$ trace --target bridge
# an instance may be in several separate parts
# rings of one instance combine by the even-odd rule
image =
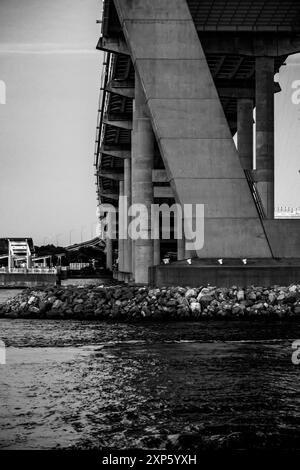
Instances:
[[[126,196],[131,204],[143,204],[149,208],[154,203],[204,204],[204,247],[199,253],[187,249],[186,240],[161,240],[142,239],[134,241],[128,239],[106,240],[108,269],[112,267],[112,252],[118,250],[118,278],[143,283],[149,283],[149,272],[155,281],[165,269],[163,279],[174,277],[185,283],[190,277],[177,277],[189,267],[183,260],[192,259],[201,271],[201,266],[215,265],[217,259],[227,259],[229,267],[242,259],[249,259],[257,269],[271,267],[271,279],[280,281],[280,271],[285,261],[294,264],[292,276],[295,276],[295,262],[300,256],[299,220],[276,220],[274,216],[274,94],[280,92],[280,87],[273,78],[290,54],[300,53],[300,6],[298,0],[247,0],[240,2],[233,0],[103,0],[102,33],[97,48],[105,52],[99,107],[95,153],[96,182],[99,205],[110,204],[117,207],[121,197]],[[178,264],[168,267],[160,265],[162,254],[168,251],[177,251]],[[256,162],[253,156],[253,111],[256,107]],[[251,271],[242,278],[253,282]],[[237,133],[237,149],[232,139]],[[279,258],[281,268],[275,264]]]
[[[77,251],[82,248],[86,248],[95,247],[102,249],[105,249],[105,242],[102,240],[97,236],[92,239],[84,241],[80,243],[73,244],[66,247],[65,250],[69,252],[73,251]]]

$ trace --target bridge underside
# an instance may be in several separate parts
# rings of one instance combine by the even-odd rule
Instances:
[[[106,51],[103,87],[100,103],[95,159],[99,204],[109,203],[118,207],[121,196],[126,196],[129,204],[142,204],[149,209],[153,203],[197,204],[204,205],[204,243],[200,250],[195,251],[183,240],[176,240],[173,233],[165,240],[159,226],[160,239],[154,241],[148,235],[134,242],[121,236],[115,241],[106,239],[108,268],[112,268],[114,256],[118,257],[118,278],[133,280],[137,283],[149,283],[149,269],[159,265],[166,253],[176,254],[178,261],[195,257],[205,260],[228,259],[251,259],[300,258],[300,228],[297,220],[287,221],[274,219],[274,93],[280,92],[280,86],[274,80],[274,76],[289,55],[300,51],[300,6],[297,0],[284,2],[255,0],[242,2],[233,1],[165,0],[105,0],[104,5],[102,35],[97,48]],[[253,111],[256,107],[256,162],[253,161]],[[145,236],[150,234],[150,210],[146,225]],[[237,132],[237,149],[232,139]],[[183,269],[179,263],[174,269]]]

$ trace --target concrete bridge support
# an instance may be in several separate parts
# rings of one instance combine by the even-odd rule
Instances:
[[[160,239],[154,239],[153,242],[153,264],[154,266],[159,265],[161,260],[160,253]]]
[[[183,236],[182,238],[177,240],[177,261],[185,259],[185,241]]]
[[[241,165],[243,169],[247,169],[251,170],[253,167],[253,100],[246,98],[239,98],[237,104],[237,144]]]
[[[140,154],[147,153],[145,142],[150,147],[150,134],[153,141],[152,129],[148,113],[148,107],[156,138],[175,199],[181,204],[191,205],[196,203],[204,207],[204,244],[197,250],[197,256],[204,258],[269,257],[270,252],[245,175],[242,170],[227,120],[186,0],[154,0],[132,1],[114,0],[115,5],[135,69],[139,77],[137,89],[140,89],[140,79],[147,104],[147,114],[140,115],[138,100],[139,94],[136,89],[135,119],[133,137],[133,149],[132,172],[142,164],[142,160],[134,162],[140,146]],[[150,173],[147,177],[149,184],[142,177],[143,183],[142,193],[150,191]],[[142,258],[143,270],[150,258]],[[136,181],[133,188],[133,193],[139,191]],[[148,248],[143,247],[148,254],[151,250],[151,246],[148,241]],[[135,271],[141,263],[136,258]],[[143,197],[135,198],[133,202],[142,201]],[[138,129],[137,125],[144,126],[143,132]],[[144,137],[135,136],[135,132]],[[135,256],[139,251],[136,246]]]
[[[208,272],[225,273],[228,268],[228,280],[237,272],[237,281],[240,286],[256,279],[256,267],[267,283],[269,276],[263,274],[266,265],[274,258],[300,258],[300,233],[298,221],[274,220],[274,92],[281,90],[274,82],[274,75],[288,54],[300,52],[300,30],[293,21],[299,9],[295,0],[279,11],[274,2],[262,2],[261,8],[249,20],[242,5],[237,6],[235,20],[225,12],[231,10],[233,2],[224,2],[224,9],[219,8],[222,2],[182,0],[111,0],[103,21],[103,36],[100,48],[113,53],[116,67],[106,88],[113,106],[108,105],[103,120],[107,125],[100,130],[103,138],[99,152],[106,157],[99,161],[100,172],[98,196],[106,200],[118,201],[118,191],[106,191],[105,177],[116,181],[123,180],[119,163],[115,165],[115,157],[124,160],[124,194],[132,195],[131,204],[143,204],[147,211],[143,216],[140,239],[123,246],[124,262],[120,253],[121,268],[138,284],[148,283],[148,267],[159,263],[159,240],[153,241],[150,236],[150,207],[153,200],[166,199],[201,210],[189,216],[196,233],[201,240],[196,253],[189,241],[188,230],[185,239],[177,241],[178,263],[157,266],[149,272],[168,273],[158,281],[171,283],[208,282]],[[256,105],[256,166],[253,160],[253,109]],[[165,172],[165,179],[152,171],[154,148],[156,168]],[[161,242],[162,253],[171,245],[171,234],[167,243]],[[107,240],[109,265],[112,254],[111,242]],[[133,127],[131,123],[131,102],[122,99],[133,100]],[[237,150],[231,135],[237,130]],[[218,264],[218,258],[224,258],[224,266]],[[240,29],[244,18],[249,25]],[[203,269],[210,264],[217,270]],[[134,83],[133,68],[136,73],[136,89]],[[248,259],[247,265],[241,264],[244,258]],[[186,258],[194,258],[187,264]],[[196,272],[202,273],[196,280]],[[211,26],[207,30],[208,18]],[[125,70],[124,79],[119,80]],[[251,172],[256,188],[250,177]]]
[[[144,283],[148,283],[148,268],[153,265],[153,242],[151,238],[151,206],[153,202],[153,195],[152,174],[154,155],[154,145],[155,141],[148,109],[143,90],[138,76],[136,73],[135,98],[135,103],[133,117],[132,152],[132,204],[142,204],[144,209],[140,213],[141,225],[140,238],[134,241],[134,279],[137,284]]]
[[[124,182],[120,180],[119,185],[119,220],[118,241],[118,271],[120,272],[124,272],[124,249],[125,241],[124,237],[125,233],[124,220],[125,220],[124,215]]]
[[[124,195],[127,201],[127,209],[130,207],[131,203],[131,159],[124,159]],[[132,242],[128,235],[128,226],[126,226],[125,229],[127,237],[124,242],[124,272],[128,273],[132,273]]]
[[[274,219],[274,58],[270,57],[258,57],[256,60],[256,164],[255,179],[257,183],[257,187],[262,201],[267,219]]]
[[[112,270],[113,260],[112,240],[113,239],[108,238],[107,237],[105,241],[106,243],[106,268],[111,271]]]

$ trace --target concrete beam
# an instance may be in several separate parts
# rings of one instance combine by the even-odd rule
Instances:
[[[275,33],[273,32],[287,33],[291,34],[294,30],[294,26],[287,26],[289,25],[281,26],[271,25],[265,26],[261,25],[255,26],[248,25],[250,26],[244,25],[240,26],[236,25],[223,25],[225,26],[219,25],[198,25],[197,23],[196,27],[199,32],[203,31],[207,31],[226,32],[224,33],[233,32],[239,32],[243,33],[248,32],[254,33],[258,32],[267,33]]]
[[[105,37],[101,37],[98,42],[96,49],[112,53],[130,55],[126,42],[121,38],[119,37],[109,37],[111,38]]]
[[[100,153],[103,153],[112,157],[124,159],[129,158],[131,158],[131,150],[125,150],[119,147],[115,146],[106,145],[102,145],[100,149]]]
[[[156,169],[152,170],[152,182],[157,183],[162,183],[169,182],[169,180],[167,175],[166,170],[159,170]]]
[[[220,97],[221,98],[227,98],[248,99],[255,99],[255,87],[250,88],[250,87],[245,88],[239,87],[229,87],[223,86],[225,87],[218,87],[217,90]],[[281,90],[280,84],[276,81],[274,84],[274,94],[280,92]]]
[[[153,189],[154,198],[160,198],[160,199],[164,198],[169,199],[174,197],[173,189],[169,186],[154,186]],[[108,198],[115,200],[119,200],[119,196],[117,192],[103,191],[99,191],[100,196]]]
[[[228,87],[224,87],[220,88],[217,88],[218,93],[221,99],[222,98],[239,98],[254,99],[255,97],[255,89],[253,88],[248,88]]]
[[[115,94],[132,99],[134,98],[134,87],[132,82],[124,81],[118,82],[120,81],[112,80],[107,84],[106,89],[107,92]]]
[[[101,197],[105,197],[110,199],[118,201],[119,197],[118,193],[114,192],[106,191],[101,191],[100,189],[99,194]]]
[[[167,199],[175,197],[172,188],[167,186],[160,187],[156,185],[153,189],[154,198],[165,198]],[[117,192],[103,191],[99,191],[100,196],[101,196],[115,200],[119,200],[119,196]]]
[[[108,125],[124,129],[128,130],[132,130],[132,121],[126,120],[110,120],[106,113],[106,115],[104,115],[103,122]]]
[[[100,170],[97,174],[98,174],[98,176],[107,178],[113,180],[119,181],[123,181],[124,179],[124,175],[122,172],[104,171]],[[165,170],[152,170],[152,182],[155,183],[164,183],[169,181]]]
[[[154,196],[154,198],[174,198],[174,194],[172,188],[169,186],[154,186],[153,190]]]
[[[103,177],[112,180],[119,181],[123,181],[124,177],[123,173],[117,172],[110,172],[104,171],[100,171],[97,173],[99,177]]]
[[[206,54],[226,54],[256,56],[263,55],[277,57],[288,55],[300,52],[300,34],[298,33],[291,34],[291,33],[277,35],[272,33],[268,34],[262,33],[251,34],[245,34],[229,32],[223,34],[214,32],[203,31],[198,33],[204,50]]]

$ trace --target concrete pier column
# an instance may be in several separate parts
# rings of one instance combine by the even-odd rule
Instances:
[[[255,180],[257,183],[257,188],[263,204],[266,216],[269,220],[274,218],[274,58],[270,57],[258,57],[256,60],[256,163]]]
[[[184,238],[177,240],[177,261],[185,259],[185,242]]]
[[[136,147],[135,143],[136,139],[136,132],[134,119],[135,113],[135,98],[134,96],[133,103],[133,122],[131,136],[132,145],[131,146],[131,204],[133,204],[133,186],[135,183],[135,178],[133,175],[133,166],[134,154],[134,150]],[[129,232],[129,237],[131,241],[131,267],[132,279],[134,282],[135,274],[135,242],[131,237],[130,233]],[[132,219],[133,218],[129,217],[129,224],[131,223]]]
[[[182,218],[181,223],[181,232],[183,233],[178,233],[179,239],[177,239],[177,261],[185,259],[185,246],[184,227],[184,218]]]
[[[127,211],[131,204],[131,159],[124,159],[124,196],[126,197],[127,205]],[[124,272],[128,273],[132,273],[132,242],[128,234],[128,223],[125,229],[127,238],[124,241]]]
[[[119,185],[119,221],[118,242],[118,271],[120,272],[124,272],[124,246],[125,242],[124,237],[124,219],[125,221],[124,212],[124,202],[123,198],[124,194],[124,182],[120,180]]]
[[[153,202],[153,196],[152,173],[154,154],[154,136],[147,106],[139,78],[136,73],[135,90],[135,103],[133,115],[132,154],[132,204],[143,204],[144,210],[140,213],[140,217],[142,229],[140,238],[134,241],[134,279],[137,284],[148,284],[148,268],[153,265],[153,242],[151,238],[151,205]]]
[[[237,143],[238,151],[242,168],[251,170],[253,167],[253,99],[240,98],[237,102]]]
[[[108,238],[107,237],[105,241],[106,243],[106,268],[111,271],[112,270],[113,260],[113,250],[112,239]]]
[[[153,264],[154,266],[159,265],[161,260],[160,253],[160,241],[159,239],[155,239],[154,241],[153,239]]]
[[[161,260],[160,251],[161,243],[160,238],[154,238],[153,241],[153,264],[154,266],[159,265]],[[151,222],[153,223],[157,226],[153,227],[154,230],[153,231],[156,235],[160,236],[160,224],[159,217],[155,217],[153,221]]]

